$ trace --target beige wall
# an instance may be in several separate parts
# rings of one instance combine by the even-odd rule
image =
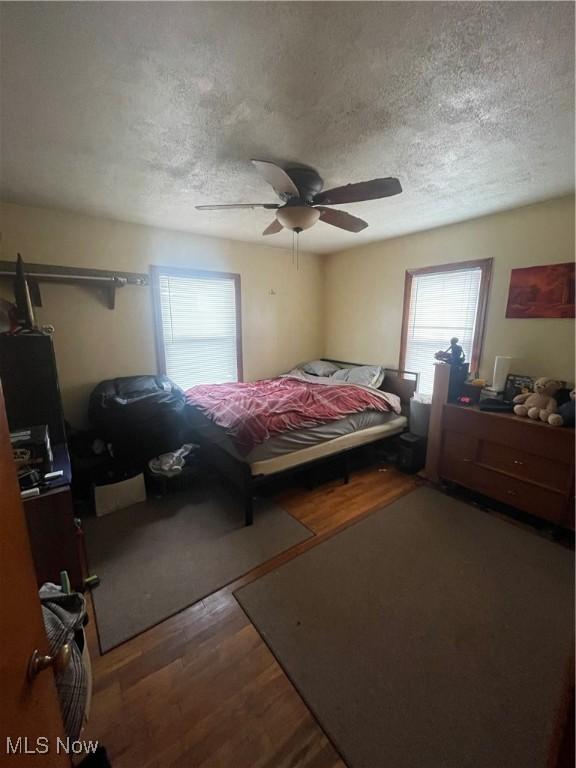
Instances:
[[[505,319],[505,312],[511,268],[566,262],[574,259],[574,197],[566,197],[412,235],[380,242],[331,255],[326,259],[325,308],[325,353],[329,357],[357,362],[379,362],[398,367],[405,269],[490,257],[494,259],[480,374],[490,380],[496,355],[514,356],[513,372],[531,375],[547,375],[574,382],[574,321],[567,319]]]
[[[518,373],[545,374],[574,382],[574,322],[550,319],[512,320],[504,317],[511,268],[568,261],[574,258],[574,198],[568,197],[326,256],[304,255],[298,272],[288,251],[265,246],[207,238],[52,210],[4,204],[0,208],[1,258],[13,259],[18,251],[30,262],[145,272],[152,263],[239,272],[242,280],[243,343],[245,379],[276,375],[299,361],[323,355],[358,362],[381,362],[395,367],[398,363],[405,269],[493,256],[494,264],[480,374],[490,378],[495,354],[511,354],[515,359],[513,370]],[[55,343],[66,414],[73,425],[84,425],[87,396],[94,385],[102,379],[156,370],[150,289],[128,286],[118,291],[116,310],[107,310],[104,298],[91,289],[47,284],[41,288],[45,307],[38,310],[38,321],[56,326]],[[1,282],[0,295],[11,296],[7,283]]]
[[[179,266],[234,272],[241,274],[244,374],[246,379],[272,376],[303,360],[319,356],[322,352],[322,262],[319,256],[302,254],[299,271],[292,265],[290,252],[272,247],[208,238],[83,216],[66,212],[5,204],[0,208],[1,258],[13,260],[18,252],[30,262],[143,272],[152,264]],[[45,284],[42,288],[43,307],[37,311],[39,323],[55,325],[55,344],[66,417],[75,425],[84,425],[87,398],[91,389],[98,381],[108,378],[156,371],[152,308],[150,289],[130,285],[117,291],[116,310],[106,309],[105,300],[92,289]],[[10,296],[9,286],[2,281],[0,295]]]

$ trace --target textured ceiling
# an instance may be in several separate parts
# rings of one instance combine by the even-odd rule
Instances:
[[[247,161],[252,157],[309,164],[319,169],[327,187],[383,176],[399,176],[405,192],[397,198],[340,206],[368,220],[370,227],[356,236],[319,223],[302,236],[302,247],[319,253],[453,222],[567,193],[574,187],[574,5],[569,2],[416,2],[8,3],[2,3],[2,112],[1,195],[9,201],[57,207],[217,236],[289,246],[290,232],[263,239],[260,234],[274,214],[268,211],[196,213],[195,203],[276,202],[275,196]]]

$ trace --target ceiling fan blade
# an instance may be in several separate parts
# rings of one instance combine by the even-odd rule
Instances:
[[[276,209],[281,206],[277,204],[263,204],[248,203],[244,204],[202,205],[195,206],[196,210],[221,210],[244,209],[253,209],[257,208]]]
[[[317,208],[320,212],[320,220],[337,227],[355,233],[359,232],[368,227],[367,222],[344,211],[317,206]]]
[[[301,196],[298,189],[286,171],[276,164],[266,161],[252,159],[251,161],[260,175],[268,182],[282,199],[287,199]]]
[[[270,224],[263,232],[262,234],[265,235],[277,234],[283,229],[283,225],[275,218]]]
[[[402,192],[402,188],[398,179],[390,177],[375,179],[369,181],[351,184],[323,191],[316,195],[313,200],[314,204],[342,204],[382,198],[392,196]]]

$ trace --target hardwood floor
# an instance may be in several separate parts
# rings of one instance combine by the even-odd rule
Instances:
[[[335,481],[312,490],[294,489],[277,497],[281,505],[316,534],[239,580],[103,656],[99,656],[93,618],[88,633],[94,671],[94,692],[91,715],[85,738],[97,739],[106,747],[114,768],[290,768],[342,768],[346,766],[232,595],[233,591],[357,521],[363,516],[391,502],[413,489],[419,481],[394,469],[371,468],[352,474],[348,486]]]

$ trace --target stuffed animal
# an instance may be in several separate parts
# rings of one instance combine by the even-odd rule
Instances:
[[[557,408],[557,404],[554,395],[560,387],[558,382],[550,378],[542,377],[535,381],[534,386],[534,392],[519,394],[512,400],[516,404],[514,408],[514,413],[519,416],[526,416],[535,420],[540,419],[547,422],[550,415],[556,412]]]
[[[572,389],[570,393],[570,400],[558,407],[557,413],[552,413],[548,418],[548,423],[553,426],[563,426],[574,427],[575,423],[576,400],[576,389]]]

